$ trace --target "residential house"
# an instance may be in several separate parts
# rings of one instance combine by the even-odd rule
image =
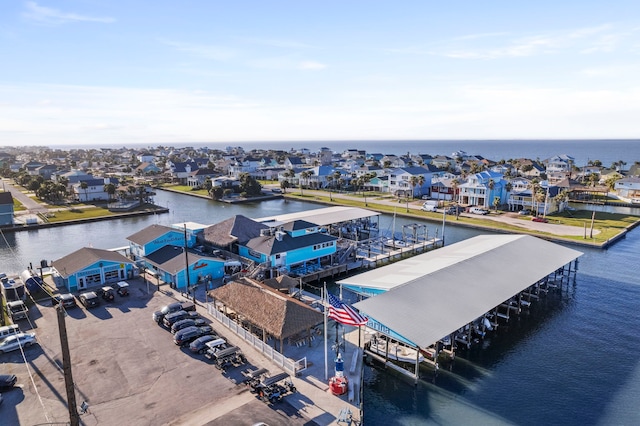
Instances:
[[[571,178],[573,168],[575,161],[573,157],[564,154],[562,155],[554,156],[544,161],[546,167],[545,172],[550,183],[555,183],[567,178]]]
[[[304,160],[300,157],[290,156],[285,159],[284,164],[285,168],[290,169],[300,168],[304,166],[305,164]]]
[[[614,188],[620,198],[627,200],[634,203],[640,203],[640,177],[627,177],[616,181]]]
[[[503,178],[502,174],[490,171],[484,171],[467,176],[467,181],[458,186],[458,201],[462,204],[484,207],[485,208],[490,208],[494,206],[497,200],[497,204],[505,204],[507,200],[506,182]]]
[[[424,167],[404,167],[394,169],[389,172],[389,192],[397,196],[420,196],[428,192],[431,185],[432,171]]]
[[[46,180],[50,180],[53,174],[58,170],[58,166],[57,166],[53,164],[47,164],[37,168],[36,171],[37,175],[41,176]]]
[[[204,168],[200,168],[197,170],[192,172],[187,179],[187,185],[193,188],[201,188],[204,184],[207,179],[213,179],[219,175],[213,170]]]
[[[440,169],[447,170],[451,169],[455,171],[456,163],[455,159],[445,156],[439,155],[434,157],[433,157],[430,164]]]
[[[249,174],[253,174],[260,166],[260,160],[256,159],[252,157],[245,157],[242,161],[239,160],[229,165],[228,175],[239,179],[241,175],[245,173]]]
[[[80,202],[99,201],[109,201],[109,195],[105,190],[105,185],[109,183],[109,180],[104,178],[93,178],[91,179],[85,179],[75,184],[71,185],[72,198]],[[82,187],[86,185],[86,189]]]
[[[544,215],[558,211],[564,210],[568,204],[568,199],[561,199],[557,196],[564,190],[570,193],[569,182],[568,178],[556,185],[550,185],[548,181],[540,181],[536,190],[537,195],[534,196],[532,182],[524,178],[517,178],[510,181],[512,188],[508,195],[507,203],[509,211],[518,211],[526,209],[538,214]]]
[[[167,162],[168,170],[169,175],[175,180],[176,180],[182,184],[186,184],[186,182],[191,172],[198,169],[198,165],[194,162]]]
[[[137,175],[145,175],[156,174],[161,172],[161,169],[153,163],[151,162],[142,162],[142,163],[138,165],[135,169],[136,176]]]

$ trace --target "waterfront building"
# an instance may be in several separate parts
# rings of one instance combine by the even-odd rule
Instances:
[[[389,192],[395,195],[402,196],[409,196],[416,197],[428,193],[429,189],[431,185],[432,173],[430,169],[423,167],[401,167],[391,170],[389,173]],[[412,179],[418,179],[413,183]]]
[[[135,266],[134,262],[116,251],[85,247],[52,262],[52,276],[57,287],[65,288],[69,292],[80,291],[134,277]]]
[[[458,201],[462,204],[491,208],[495,205],[497,200],[499,205],[505,204],[507,200],[506,182],[503,178],[502,174],[490,171],[483,171],[485,172],[476,173],[468,176],[467,181],[458,186]]]
[[[518,305],[519,313],[523,295],[537,292],[536,301],[543,289],[568,285],[571,277],[575,278],[575,261],[583,253],[529,235],[482,235],[338,281],[342,289],[348,290],[364,300],[353,305],[369,318],[367,327],[392,339],[422,350],[431,350],[438,347],[437,342],[450,335],[453,342],[457,330],[472,330],[479,318],[485,318],[485,314],[491,314],[494,322],[499,317],[508,319],[512,309],[509,301],[513,299]],[[499,310],[507,302],[506,315]],[[437,348],[435,353],[431,352],[433,361],[437,359]],[[416,364],[415,379],[418,374]]]
[[[4,192],[0,192],[0,226],[12,226],[14,223],[14,209],[13,198],[10,192],[6,191]]]

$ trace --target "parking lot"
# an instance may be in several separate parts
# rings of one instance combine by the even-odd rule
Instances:
[[[81,417],[81,422],[88,425],[157,424],[218,424],[251,425],[261,421],[272,425],[299,425],[308,422],[284,401],[269,406],[258,400],[242,382],[241,369],[259,368],[249,356],[247,366],[232,368],[224,372],[215,368],[204,356],[190,353],[188,347],[180,348],[174,344],[171,333],[152,321],[152,312],[175,300],[165,286],[158,292],[153,285],[149,288],[140,281],[131,280],[130,296],[117,295],[112,303],[100,299],[100,305],[89,310],[81,306],[68,309],[66,320],[77,406],[86,401],[90,407]],[[39,344],[25,350],[26,366],[20,350],[0,355],[0,374],[16,374],[19,387],[3,392],[4,401],[0,408],[1,423],[30,425],[68,421],[59,334],[55,310],[48,300],[31,307],[29,314]],[[32,326],[24,319],[19,325],[24,332]],[[213,328],[218,331],[225,331],[214,323]],[[204,307],[198,307],[199,313],[204,313]]]

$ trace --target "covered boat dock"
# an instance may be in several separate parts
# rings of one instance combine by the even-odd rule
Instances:
[[[470,330],[474,323],[481,319],[480,324],[489,314],[496,325],[498,317],[508,319],[510,311],[517,310],[538,297],[540,293],[569,283],[577,269],[577,258],[583,254],[578,251],[528,235],[482,235],[354,276],[337,282],[342,287],[367,298],[353,305],[370,318],[367,327],[424,351],[439,347],[436,343],[448,336],[452,336],[458,330]],[[417,364],[414,378],[418,378]],[[437,359],[437,348],[433,360]],[[501,307],[507,310],[501,314]]]

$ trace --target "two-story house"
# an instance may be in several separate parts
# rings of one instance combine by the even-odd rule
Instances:
[[[503,204],[507,202],[507,192],[505,188],[506,184],[502,174],[490,171],[482,171],[468,176],[467,181],[459,185],[458,190],[458,198],[460,203],[468,205],[479,206],[485,208],[490,208],[497,204]]]

